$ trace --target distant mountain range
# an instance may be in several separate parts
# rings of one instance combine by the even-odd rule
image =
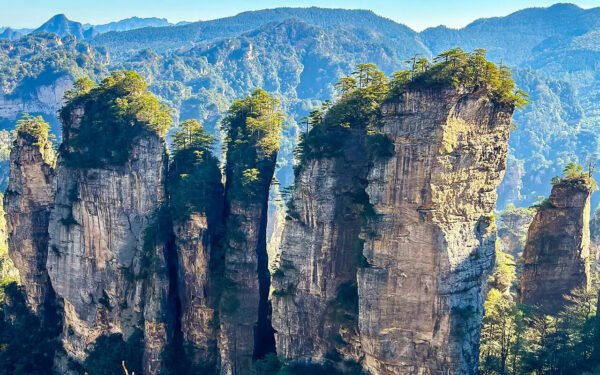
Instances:
[[[69,35],[74,36],[80,40],[92,38],[97,35],[109,32],[119,32],[150,27],[164,27],[173,25],[163,18],[145,18],[133,17],[105,24],[96,25],[86,24],[70,20],[63,14],[59,14],[54,16],[36,29],[15,29],[7,27],[0,28],[0,39],[8,39],[13,40],[25,35],[32,33],[39,33],[43,32],[56,34],[62,37]],[[188,24],[186,22],[181,22],[176,25]]]
[[[509,170],[500,191],[502,205],[510,201],[526,206],[549,192],[549,180],[570,160],[586,163],[600,158],[600,8],[585,10],[571,4],[558,4],[547,8],[530,8],[506,16],[478,20],[461,29],[431,28],[419,33],[370,11],[314,8],[280,8],[241,13],[236,16],[215,20],[172,25],[165,20],[135,18],[104,25],[88,26],[69,20],[64,16],[56,16],[34,32],[16,41],[0,41],[0,70],[6,73],[0,79],[4,92],[27,102],[36,88],[64,75],[98,77],[113,69],[133,69],[144,75],[151,84],[151,89],[173,108],[177,118],[197,118],[213,129],[232,100],[248,93],[255,87],[263,87],[280,98],[285,109],[293,118],[287,130],[281,160],[283,167],[278,176],[284,186],[294,181],[291,171],[295,138],[301,130],[295,122],[322,101],[334,97],[334,83],[359,63],[374,62],[389,74],[406,66],[405,61],[416,54],[430,57],[444,50],[458,46],[467,50],[486,48],[492,60],[510,66],[520,87],[531,95],[531,105],[515,117],[516,128],[511,137]],[[37,31],[49,32],[62,36],[73,35],[84,44],[61,46]],[[4,29],[5,38],[14,39],[20,35]],[[56,124],[55,112],[48,110],[48,117]],[[15,64],[26,65],[27,69],[15,69]],[[32,56],[32,45],[41,45]]]

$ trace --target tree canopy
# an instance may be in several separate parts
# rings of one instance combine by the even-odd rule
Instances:
[[[54,135],[50,133],[50,124],[44,120],[42,116],[32,116],[25,112],[17,122],[15,130],[16,136],[27,139],[34,145],[38,146],[44,159],[48,164],[53,165],[56,158],[53,142],[55,138]]]
[[[129,71],[118,71],[105,78],[98,86],[85,77],[76,82],[73,89],[67,92],[65,98],[67,103],[60,113],[63,126],[64,138],[69,150],[74,153],[68,160],[73,163],[85,167],[105,165],[116,165],[124,163],[128,157],[131,144],[140,134],[147,132],[155,134],[161,137],[165,136],[172,122],[170,109],[149,92],[147,83],[139,74]],[[72,128],[73,114],[76,109],[83,109],[80,127]]]
[[[226,133],[227,162],[226,169],[227,184],[231,187],[227,190],[234,196],[248,198],[262,191],[270,185],[276,158],[280,145],[281,132],[283,127],[284,115],[279,109],[279,101],[271,96],[263,89],[258,89],[244,99],[235,101],[231,106],[222,122],[222,126]]]
[[[196,212],[210,215],[218,213],[222,193],[221,174],[218,160],[211,152],[215,139],[205,131],[203,126],[196,120],[187,120],[182,122],[173,136],[173,151],[169,171],[169,187],[170,203],[173,220],[177,222],[187,219],[191,213]]]
[[[488,92],[492,99],[498,102],[514,105],[518,108],[522,108],[528,104],[528,97],[526,93],[518,89],[507,66],[494,64],[486,58],[487,52],[483,49],[477,49],[472,52],[466,52],[459,48],[455,48],[450,50],[442,52],[431,61],[425,58],[414,57],[405,63],[409,64],[409,69],[397,72],[393,75],[392,86],[393,92],[403,91],[409,88],[420,88],[448,86],[473,92],[483,90]]]

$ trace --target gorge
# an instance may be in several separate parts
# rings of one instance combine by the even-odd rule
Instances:
[[[232,375],[324,373],[337,374],[476,374],[479,370],[480,332],[486,333],[488,279],[495,273],[497,189],[505,172],[513,113],[527,104],[526,94],[518,90],[507,68],[488,61],[484,50],[466,52],[457,48],[441,53],[435,60],[415,59],[413,67],[388,77],[373,64],[361,64],[336,85],[338,97],[311,111],[296,151],[295,182],[287,203],[282,238],[274,261],[267,250],[268,207],[286,120],[279,101],[261,88],[231,104],[221,123],[223,160],[218,159],[217,139],[196,120],[185,120],[170,134],[173,112],[152,93],[141,75],[130,71],[115,71],[98,83],[82,77],[65,93],[65,104],[60,111],[62,138],[56,154],[49,140],[50,125],[37,116],[20,119],[10,155],[10,179],[5,198],[10,254],[21,275],[23,291],[9,289],[9,309],[22,295],[42,328],[48,311],[58,322],[60,334],[48,333],[54,373],[99,375],[125,372],[150,375],[194,373]],[[568,192],[567,202],[579,204],[568,218],[583,258],[590,235],[588,225],[590,187],[581,199]],[[535,250],[535,228],[567,227],[555,217],[543,224],[544,206],[539,207],[529,232],[522,278],[530,280],[527,260]],[[565,206],[552,194],[552,206]]]
[[[391,82],[371,64],[360,65],[356,77],[348,77],[338,102],[325,109],[303,140],[298,192],[293,197],[281,247],[281,261],[271,305],[266,239],[268,193],[275,167],[283,116],[276,108],[277,102],[261,89],[231,106],[223,124],[227,132],[224,186],[219,188],[220,173],[210,152],[211,140],[198,123],[187,122],[175,136],[175,153],[169,163],[164,138],[170,122],[168,109],[148,93],[146,83],[133,72],[116,72],[97,85],[86,79],[77,82],[61,112],[63,135],[57,161],[44,159],[49,128],[41,119],[25,118],[19,128],[11,159],[11,181],[26,189],[32,184],[44,190],[23,197],[12,184],[6,199],[10,226],[27,232],[29,227],[15,224],[21,213],[42,213],[46,219],[27,219],[40,225],[41,238],[26,239],[36,245],[16,253],[36,259],[37,269],[13,255],[36,311],[50,289],[62,320],[62,352],[57,352],[55,365],[62,374],[96,370],[89,359],[104,355],[103,337],[143,346],[140,362],[127,363],[144,374],[158,374],[174,364],[163,353],[185,354],[184,362],[226,374],[249,374],[254,362],[275,351],[285,359],[319,363],[333,356],[378,373],[475,372],[477,365],[478,328],[481,318],[484,280],[493,263],[493,230],[489,218],[505,161],[511,114],[521,98],[513,93],[515,85],[500,78],[501,71],[479,54],[466,54],[456,50],[447,61],[419,71],[399,73]],[[385,317],[394,314],[409,316],[425,308],[434,315],[397,329],[398,320]],[[420,296],[379,294],[404,284],[423,287]],[[470,63],[488,71],[490,77],[480,80],[458,75]],[[437,261],[427,246],[437,246],[449,258]],[[387,336],[383,331],[408,332],[420,337],[417,343],[408,336]],[[402,241],[418,251],[415,259],[402,251]],[[13,244],[26,235],[11,229],[8,243]],[[458,196],[450,192],[470,180]],[[306,242],[313,245],[308,257],[304,254]],[[467,322],[456,320],[468,313],[472,316]],[[386,261],[392,252],[401,258]],[[32,167],[18,169],[26,160]],[[428,144],[426,134],[437,135]],[[442,203],[449,198],[456,206]],[[477,177],[483,185],[471,184]],[[409,262],[399,269],[397,262]],[[408,350],[420,344],[424,349]]]

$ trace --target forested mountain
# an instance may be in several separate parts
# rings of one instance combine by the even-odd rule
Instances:
[[[125,19],[100,25],[84,25],[88,27],[92,27],[99,33],[104,33],[114,31],[125,31],[142,28],[150,27],[154,27],[171,26],[172,24],[168,22],[168,20],[161,18],[152,17],[148,18],[133,17]]]
[[[81,23],[69,20],[64,14],[60,14],[53,17],[37,29],[32,32],[35,33],[53,33],[61,37],[69,36],[70,35],[80,40],[93,36],[88,30],[84,30],[83,26]]]
[[[427,57],[446,49],[458,46],[467,50],[486,48],[492,61],[510,66],[519,86],[530,94],[531,104],[515,116],[515,129],[510,139],[509,172],[500,190],[500,205],[510,202],[526,206],[548,192],[548,182],[569,161],[586,162],[597,158],[599,148],[596,127],[600,119],[600,111],[596,105],[600,90],[600,78],[597,73],[600,60],[600,8],[585,10],[571,4],[558,4],[549,8],[526,9],[504,17],[478,20],[462,29],[432,28],[419,33],[369,11],[313,8],[282,8],[242,13],[233,17],[176,26],[154,27],[98,35],[89,41],[105,59],[97,56],[85,63],[83,57],[75,58],[76,75],[81,75],[89,69],[93,76],[119,68],[136,70],[149,80],[152,90],[176,109],[176,117],[202,119],[213,132],[222,113],[233,99],[261,86],[278,97],[292,118],[280,155],[282,165],[291,166],[294,140],[301,129],[295,124],[319,103],[335,95],[334,83],[360,62],[375,62],[386,74],[404,67],[415,54]],[[4,86],[5,95],[13,95],[24,82],[45,81],[40,78],[73,75],[74,71],[58,73],[65,61],[74,57],[56,56],[59,46],[51,54],[46,47],[41,47],[47,69],[24,70],[10,87]],[[14,62],[24,58],[21,50],[6,48],[0,69],[14,70]],[[278,176],[286,185],[292,182],[291,168],[285,168]],[[13,44],[18,45],[40,43],[28,35]],[[15,117],[1,115],[9,122]]]

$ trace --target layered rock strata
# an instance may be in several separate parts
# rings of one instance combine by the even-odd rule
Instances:
[[[323,362],[340,356],[360,362],[367,371],[379,374],[474,374],[477,370],[479,331],[483,310],[483,286],[494,264],[495,227],[492,215],[496,200],[496,189],[503,176],[507,153],[507,142],[514,106],[496,103],[486,92],[469,93],[449,90],[410,90],[382,104],[380,132],[392,142],[395,152],[393,157],[364,160],[355,151],[351,157],[315,159],[301,169],[283,237],[281,266],[274,277],[273,318],[278,354],[290,360]],[[354,297],[358,316],[351,316]],[[354,333],[348,320],[358,320]],[[348,194],[354,194],[352,201],[340,198]],[[360,147],[359,137],[349,141]]]
[[[367,192],[378,219],[369,222],[363,253],[368,264],[358,272],[359,326],[362,348],[365,354],[364,366],[372,372],[383,374],[473,374],[477,373],[479,338],[484,299],[482,288],[494,264],[495,244],[495,225],[492,215],[497,197],[496,190],[504,174],[513,106],[495,103],[485,92],[464,93],[453,90],[416,90],[405,92],[384,105],[382,132],[394,142],[395,157],[374,164],[369,174]]]
[[[10,155],[10,171],[9,184],[4,197],[4,205],[6,213],[9,254],[20,274],[21,282],[25,288],[28,304],[35,313],[41,314],[46,304],[52,303],[53,293],[46,267],[48,250],[49,232],[48,228],[50,212],[54,202],[54,166],[55,156],[50,144],[39,145],[39,139],[30,134],[18,131]]]
[[[520,299],[522,303],[538,307],[541,313],[552,315],[559,313],[568,301],[565,297],[576,288],[585,288],[589,286],[589,272],[591,260],[590,251],[590,231],[589,227],[591,186],[585,179],[563,179],[553,186],[550,198],[541,204],[528,232],[526,245],[523,254],[523,266],[520,285]]]
[[[169,286],[164,244],[156,240],[157,234],[166,228],[160,228],[161,206],[165,200],[164,182],[166,167],[166,150],[164,141],[154,134],[140,136],[133,142],[127,162],[123,165],[92,168],[78,168],[63,155],[70,151],[68,135],[77,131],[84,115],[83,107],[73,109],[64,134],[63,149],[56,168],[56,195],[49,228],[50,237],[48,263],[48,270],[53,287],[64,302],[64,329],[62,339],[65,350],[70,357],[80,362],[85,360],[94,343],[100,336],[118,333],[126,340],[139,330],[143,331],[144,345],[144,374],[156,374],[160,372],[161,353],[167,341],[166,313]]]
[[[303,165],[295,183],[295,190],[290,203],[282,240],[281,264],[273,276],[273,326],[276,332],[277,354],[284,358],[305,361],[321,361],[339,352],[343,353],[349,358],[356,358],[358,309],[356,277],[357,267],[361,257],[362,241],[359,237],[363,226],[363,204],[368,201],[365,191],[369,162],[364,149],[364,138],[358,130],[350,135],[341,155],[336,157],[310,159]]]

